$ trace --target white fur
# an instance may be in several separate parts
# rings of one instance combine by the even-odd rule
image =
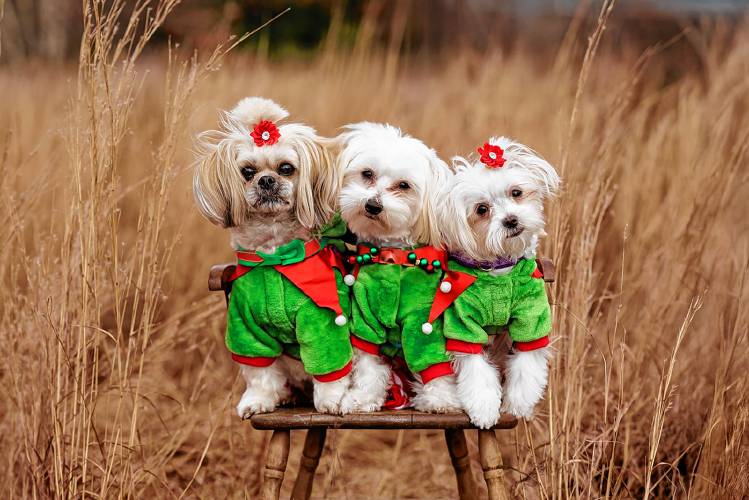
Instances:
[[[335,381],[329,382],[321,382],[315,379],[313,383],[313,398],[315,407],[318,412],[338,414],[341,412],[341,401],[351,382],[351,375],[349,374]]]
[[[360,241],[384,246],[407,247],[417,244],[441,245],[436,209],[440,201],[438,197],[450,174],[449,169],[432,148],[390,125],[364,122],[347,126],[336,140],[341,150],[337,160],[338,170],[344,174],[339,200],[342,217]],[[390,379],[390,369],[382,362],[375,362],[364,355],[359,355],[360,367],[354,368],[352,393],[344,399],[343,412],[373,411],[379,409],[385,400],[385,395]],[[416,396],[425,409],[454,409],[458,407],[456,396],[450,392],[448,383],[434,381],[424,386],[419,385],[416,392],[423,390],[427,393]],[[375,200],[382,205],[382,212],[376,216],[366,213],[365,206],[368,200]],[[366,170],[373,174],[369,179],[363,176]],[[399,187],[402,182],[408,183],[406,190]]]
[[[496,424],[499,418],[502,399],[502,391],[498,371],[483,352],[479,354],[456,354],[453,361],[457,379],[457,394],[462,406],[474,425],[480,428],[491,428]]]
[[[558,192],[560,179],[552,166],[528,147],[504,137],[490,138],[489,143],[500,146],[504,151],[505,164],[499,168],[488,168],[474,156],[469,158],[455,157],[453,163],[455,174],[443,191],[444,209],[440,214],[445,243],[450,253],[458,253],[475,260],[491,262],[501,257],[507,258],[534,257],[539,238],[544,236],[543,201]],[[481,355],[464,356],[458,355],[455,360],[459,398],[465,410],[478,427],[490,427],[499,415],[497,411],[502,395],[497,370]],[[503,409],[518,416],[530,417],[534,407],[543,395],[548,375],[548,350],[545,348],[530,352],[519,352],[510,358],[504,393]],[[517,218],[517,229],[507,229],[502,222],[511,215]],[[488,207],[488,211],[482,216],[478,213],[479,206]],[[517,188],[523,195],[515,198],[512,193]],[[492,273],[501,274],[511,271],[508,269]]]
[[[273,411],[278,405],[289,400],[291,392],[287,382],[288,375],[285,371],[283,365],[277,361],[268,367],[254,367],[246,365],[240,365],[240,371],[246,383],[246,389],[237,406],[237,413],[241,418],[246,419],[257,413],[264,413]]]
[[[530,418],[537,403],[542,398],[547,384],[548,372],[548,360],[551,354],[549,348],[545,347],[537,350],[525,352],[517,352],[511,355],[508,361],[508,367],[506,376],[504,401],[503,410],[519,417]]]
[[[391,379],[390,367],[380,356],[374,355],[355,349],[354,353],[352,375],[352,384],[348,392],[344,395],[341,405],[341,414],[363,412],[370,412],[379,410],[385,402]]]
[[[414,408],[420,411],[434,413],[448,413],[461,411],[462,407],[461,403],[457,396],[458,392],[454,375],[449,375],[436,378],[424,384],[418,383],[414,383],[414,390],[416,394],[413,399]]]
[[[229,229],[232,248],[270,252],[294,239],[310,240],[317,229],[333,215],[340,182],[327,148],[327,142],[310,127],[299,123],[281,123],[290,114],[272,100],[256,97],[242,99],[231,111],[221,112],[218,129],[200,133],[196,142],[196,167],[193,185],[195,201],[203,215],[213,223]],[[248,386],[237,407],[238,414],[245,418],[255,413],[271,411],[291,396],[289,385],[300,386],[307,377],[299,362],[288,361],[283,357],[268,367],[242,366],[241,370]],[[349,376],[330,383],[314,382],[315,404],[319,411],[338,413],[342,396],[349,382]],[[276,144],[256,145],[251,135],[254,127],[262,120],[273,121],[281,134]],[[263,190],[257,183],[264,175],[275,179],[275,191]],[[287,163],[295,167],[291,175],[285,174],[281,166]],[[249,179],[244,177],[241,170],[251,168],[255,175]]]

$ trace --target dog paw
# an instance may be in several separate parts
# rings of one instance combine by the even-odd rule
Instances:
[[[535,402],[531,402],[525,399],[521,398],[517,400],[508,395],[505,399],[504,403],[502,407],[502,411],[513,415],[517,417],[528,419],[532,417],[535,406]]]
[[[482,405],[478,408],[467,409],[466,412],[470,419],[472,424],[479,428],[484,429],[492,428],[498,421],[500,416],[499,405],[498,403],[496,406]]]
[[[344,395],[340,406],[341,414],[362,413],[375,412],[381,409],[381,408],[384,403],[384,398],[373,398],[371,394],[368,394],[361,391],[350,391]]]
[[[242,397],[236,408],[238,414],[243,420],[248,419],[255,414],[273,412],[278,404],[271,398],[261,396],[256,393],[251,393],[248,390]]]
[[[348,388],[350,381],[348,376],[336,381],[322,383],[315,380],[313,392],[314,406],[319,413],[341,414],[341,403],[345,393]]]
[[[449,413],[462,411],[462,407],[456,393],[456,385],[453,377],[441,377],[431,381],[417,389],[417,393],[413,400],[414,408],[420,411],[434,413]]]

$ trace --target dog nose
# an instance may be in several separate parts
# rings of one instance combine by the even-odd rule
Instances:
[[[382,207],[383,209],[382,203],[375,199],[368,199],[365,205],[366,212],[373,215],[377,215],[382,212]]]
[[[268,190],[274,187],[276,183],[276,179],[269,175],[268,175],[261,177],[258,181],[258,185],[259,185],[261,189]]]
[[[512,215],[508,216],[503,219],[502,224],[505,228],[510,229],[515,229],[518,225],[518,219],[516,216]]]

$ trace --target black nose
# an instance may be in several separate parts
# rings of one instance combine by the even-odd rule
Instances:
[[[375,199],[368,199],[365,205],[365,209],[367,213],[374,215],[381,213],[383,207],[381,203]]]
[[[267,175],[262,177],[258,180],[258,184],[262,190],[268,190],[274,187],[276,183],[276,179],[272,176]]]
[[[518,225],[518,219],[516,216],[512,215],[513,216],[508,216],[503,219],[502,223],[505,228],[510,229],[515,229]]]

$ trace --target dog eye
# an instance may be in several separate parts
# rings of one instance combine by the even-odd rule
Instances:
[[[489,211],[490,210],[488,205],[484,204],[479,204],[478,206],[477,204],[475,211],[477,215],[482,216],[486,215]]]
[[[366,179],[372,179],[374,175],[373,171],[371,169],[367,169],[361,172],[362,177]]]
[[[404,181],[402,181],[398,184],[398,188],[401,190],[407,190],[411,187],[409,183]]]
[[[289,163],[282,163],[278,169],[278,173],[283,176],[289,176],[293,174],[295,170],[295,167]]]
[[[518,198],[522,196],[523,194],[522,190],[518,189],[512,189],[511,192],[511,196],[514,198]]]
[[[252,179],[256,172],[253,167],[242,167],[241,169],[241,173],[244,178],[246,181],[250,181]]]

